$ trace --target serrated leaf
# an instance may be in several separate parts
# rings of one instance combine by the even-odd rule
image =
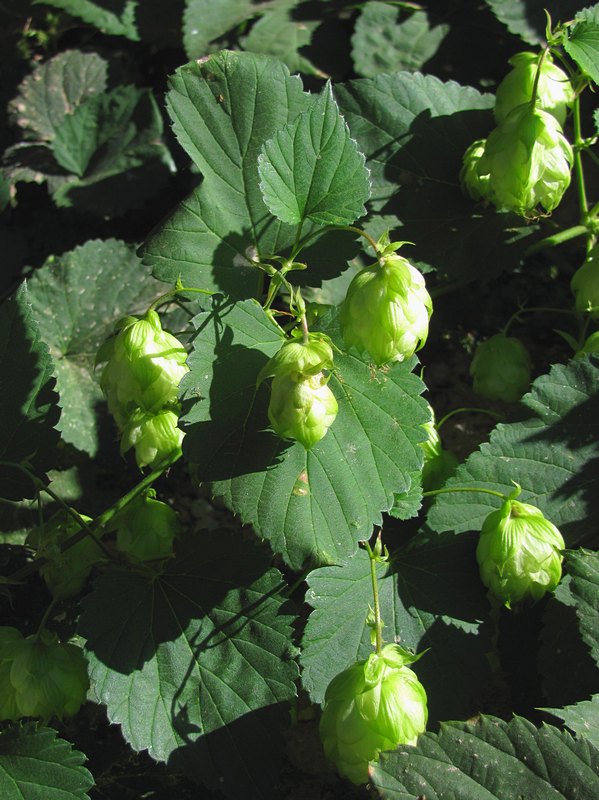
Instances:
[[[160,293],[160,285],[152,280],[130,246],[117,240],[91,241],[59,257],[52,256],[32,276],[30,283],[30,301],[44,341],[50,348],[62,414],[58,427],[64,440],[93,456],[97,453],[99,436],[97,406],[103,399],[99,384],[99,374],[94,370],[97,349],[112,332],[115,322],[128,313],[143,311]]]
[[[263,198],[270,211],[282,221],[292,224],[301,224],[306,220],[323,225],[349,225],[365,213],[364,203],[368,200],[370,193],[369,179],[363,156],[352,139],[333,97],[331,84],[327,83],[323,91],[294,123],[289,124],[264,144],[258,160],[258,169]]]
[[[599,24],[595,22],[586,22],[582,21],[573,27],[563,44],[565,50],[585,74],[589,76],[595,83],[599,83]]]
[[[447,25],[430,26],[425,11],[416,11],[398,25],[398,15],[402,14],[396,5],[382,2],[368,2],[363,8],[356,22],[352,41],[352,58],[357,73],[366,77],[372,77],[382,72],[393,72],[399,70],[419,70],[426,61],[434,55],[449,29]]]
[[[71,114],[67,114],[58,128],[52,145],[52,149],[57,162],[68,171],[82,177],[87,169],[89,162],[97,147],[98,120],[100,111],[100,107],[96,97],[80,105]]]
[[[67,114],[71,114],[85,100],[104,91],[106,87],[107,75],[107,62],[95,53],[85,53],[75,50],[66,50],[38,67],[19,85],[19,95],[10,103],[10,110],[16,122],[25,129],[26,135],[30,138],[51,142]]]
[[[84,768],[85,756],[65,740],[58,738],[56,730],[45,727],[37,727],[36,722],[20,725],[14,725],[0,732],[0,795],[3,800],[83,800],[88,797],[88,792],[94,785],[94,780],[88,770]]]
[[[598,501],[599,474],[597,467],[599,432],[599,365],[588,359],[574,359],[566,365],[554,365],[549,373],[538,378],[522,401],[529,417],[521,422],[497,425],[491,434],[490,441],[469,457],[446,486],[485,488],[510,494],[515,480],[522,488],[521,501],[536,505],[561,531],[569,548],[596,541],[597,531],[594,520],[599,512]],[[452,530],[456,532],[480,529],[486,516],[501,505],[501,500],[488,494],[461,491],[438,496],[428,513],[428,524],[436,531]]]
[[[510,32],[521,37],[524,41],[530,44],[539,44],[544,42],[547,22],[546,11],[550,14],[554,26],[559,22],[566,22],[574,18],[575,13],[580,9],[581,0],[486,0],[487,4],[500,22],[506,25]]]
[[[28,461],[34,470],[43,471],[51,465],[60,435],[55,428],[60,415],[54,391],[53,370],[54,366],[31,306],[27,285],[23,283],[14,295],[0,305],[0,373],[3,377],[0,393],[0,460],[18,464],[22,461]],[[7,499],[15,500],[34,497],[36,490],[29,478],[13,468],[2,466],[1,473],[2,496]]]
[[[459,176],[464,152],[474,140],[486,137],[494,125],[491,114],[494,98],[451,81],[444,83],[434,77],[416,73],[400,72],[350,82],[336,87],[336,97],[341,112],[366,159],[371,175],[373,209],[398,218],[400,224],[392,233],[393,238],[416,243],[412,252],[415,260],[452,278],[481,280],[480,257],[485,252],[484,278],[490,278],[519,263],[526,239],[535,231],[534,226],[522,226],[522,221],[514,215],[483,208],[465,196],[459,184]],[[490,251],[488,241],[497,243]]]
[[[586,700],[564,708],[546,708],[541,710],[547,711],[559,718],[579,737],[583,737],[587,739],[592,743],[594,747],[599,748],[599,694],[593,696],[590,700]]]
[[[519,797],[537,800],[587,800],[599,794],[599,751],[585,740],[574,740],[570,735],[551,726],[545,726],[539,730],[526,720],[518,716],[508,723],[493,717],[482,717],[475,725],[458,722],[442,723],[439,734],[428,733],[420,737],[415,748],[400,745],[397,752],[382,754],[379,764],[374,766],[371,778],[382,797],[395,800],[410,800],[423,795],[429,800],[514,800]]]
[[[186,0],[186,4],[183,19],[183,38],[186,55],[190,59],[197,59],[207,55],[211,50],[210,46],[212,42],[220,38],[254,14],[251,0],[219,0],[218,4],[211,0]]]
[[[422,533],[407,546],[394,551],[388,565],[377,565],[381,615],[384,623],[383,636],[386,641],[400,641],[403,646],[417,653],[430,648],[414,668],[426,689],[431,721],[476,711],[480,703],[480,694],[490,678],[486,654],[490,649],[490,639],[480,622],[487,614],[487,602],[478,577],[472,569],[475,544],[470,536],[454,537]],[[307,623],[302,644],[302,683],[314,702],[322,702],[328,684],[333,677],[356,660],[365,659],[372,651],[370,628],[366,623],[368,611],[373,602],[369,556],[361,549],[346,565],[322,568],[309,573],[306,600],[314,609]]]
[[[293,567],[299,570],[304,563],[342,563],[356,551],[358,541],[369,538],[374,524],[380,524],[381,514],[392,506],[394,493],[408,490],[411,473],[422,465],[422,452],[418,444],[424,435],[421,425],[428,417],[426,402],[419,396],[424,384],[410,372],[415,360],[378,371],[356,357],[342,353],[335,354],[335,369],[328,384],[339,402],[338,416],[324,438],[308,451],[299,443],[280,440],[269,427],[267,412],[269,389],[265,382],[256,388],[259,371],[284,342],[281,332],[254,300],[231,304],[216,300],[214,310],[193,320],[198,331],[189,360],[190,372],[181,383],[185,456],[192,462],[198,480],[211,481],[214,494],[222,496],[227,506],[255,529]],[[340,334],[331,318],[322,329],[340,345]]]
[[[139,0],[70,0],[34,0],[34,4],[48,5],[59,8],[97,28],[105,34],[117,36],[123,36],[133,41],[140,41],[136,23],[136,12]]]
[[[167,102],[177,137],[204,176],[203,182],[147,241],[144,247],[144,260],[153,267],[156,277],[173,283],[180,275],[186,285],[219,291],[238,297],[249,297],[255,293],[259,277],[253,264],[255,257],[265,258],[281,253],[294,244],[296,229],[273,218],[264,203],[259,187],[257,157],[264,142],[308,107],[311,98],[303,92],[299,78],[290,76],[286,67],[274,59],[247,53],[221,52],[198,64],[189,64],[179,69],[172,78]],[[330,277],[343,271],[347,264],[341,256],[338,260],[326,259],[310,263],[311,280],[316,284],[323,277]],[[304,225],[303,233],[308,234],[316,226]]]
[[[292,17],[291,12],[298,4],[298,0],[276,0],[253,25],[248,35],[240,39],[243,48],[251,52],[269,55],[279,59],[285,63],[291,72],[303,72],[309,74],[320,74],[307,58],[298,51],[311,43],[312,34],[319,22],[305,19],[297,20]]]
[[[590,649],[591,654],[599,669],[599,630],[597,609],[599,608],[599,553],[591,551],[580,550],[573,553],[569,553],[566,564],[568,573],[568,590],[574,602],[582,639]]]
[[[297,669],[290,652],[291,615],[278,591],[282,588],[280,573],[271,567],[264,551],[228,531],[199,532],[181,541],[176,556],[159,577],[116,570],[100,576],[92,593],[85,598],[80,630],[87,639],[92,691],[107,708],[110,721],[121,725],[123,735],[135,750],[147,749],[153,758],[190,770],[196,779],[225,792],[230,797],[267,798],[275,780],[282,744],[281,730],[286,721],[285,702],[294,698]]]

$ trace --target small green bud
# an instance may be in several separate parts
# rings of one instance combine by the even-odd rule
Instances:
[[[100,349],[97,360],[107,360],[101,378],[101,387],[107,399],[109,409],[121,430],[125,426],[128,417],[138,408],[149,413],[155,413],[163,408],[176,404],[180,380],[188,370],[186,363],[186,352],[179,340],[162,329],[160,318],[155,311],[149,310],[143,318],[126,317],[119,323],[117,335]]]
[[[428,333],[429,320],[432,313],[432,302],[421,273],[404,258],[394,253],[382,258],[381,262],[363,270],[355,276],[350,285],[340,311],[340,322],[344,339],[348,347],[355,346],[359,352],[368,352],[376,365],[380,366],[391,361],[402,361],[410,357],[425,344]]]
[[[273,379],[271,389],[271,395],[268,411],[269,420],[275,432],[282,438],[297,440],[308,450],[324,437],[329,427],[333,424],[338,412],[338,404],[333,393],[327,384],[329,378],[321,372],[314,375],[304,377],[297,373],[284,374]]]
[[[484,152],[477,164],[479,177],[488,176],[488,197],[498,209],[512,211],[524,217],[537,215],[539,206],[549,213],[556,208],[569,184],[573,152],[556,119],[549,114],[526,103],[513,109],[502,123],[492,131],[487,140]]]
[[[511,57],[508,62],[514,67],[505,77],[497,88],[495,108],[495,118],[500,124],[513,109],[532,100],[533,89],[539,58],[538,54],[531,52],[520,52]],[[560,125],[564,125],[568,107],[573,104],[575,97],[574,89],[566,73],[554,64],[549,53],[544,56],[541,66],[536,95],[536,106],[555,117]]]
[[[599,354],[599,331],[596,331],[589,336],[588,336],[581,349],[576,352],[576,357],[581,357],[585,355],[592,354]]]
[[[335,763],[340,774],[357,784],[368,782],[369,762],[378,760],[381,751],[394,749],[400,744],[415,744],[418,736],[425,730],[427,719],[427,699],[425,690],[408,664],[418,659],[396,644],[384,646],[380,654],[372,653],[366,660],[357,662],[336,676],[329,685],[325,694],[325,703],[320,723],[320,735],[326,756]]]
[[[591,318],[595,319],[599,318],[599,246],[595,245],[589,253],[585,262],[574,274],[571,280],[571,288],[575,296],[575,306],[578,311],[590,313]]]
[[[114,517],[111,523],[111,529],[115,529],[117,533],[116,543],[119,550],[127,555],[131,560],[140,562],[167,558],[172,555],[174,538],[180,534],[179,520],[175,511],[168,505],[155,499],[155,492],[150,490],[135,499]]]
[[[484,153],[486,140],[475,140],[467,149],[464,153],[462,167],[460,173],[460,182],[464,190],[475,200],[484,200],[488,199],[490,191],[488,174],[479,174],[479,169],[480,161]]]
[[[500,400],[504,402],[515,402],[530,388],[530,358],[526,349],[520,340],[514,337],[508,337],[502,333],[498,333],[477,346],[470,368],[470,373],[473,378],[473,388],[476,393],[491,400]]]
[[[42,526],[31,531],[25,543],[36,549],[36,556],[47,559],[47,562],[40,567],[39,571],[54,598],[64,599],[79,594],[93,566],[103,559],[102,551],[89,535],[62,552],[61,545],[71,536],[80,531],[81,527],[65,510],[58,512]],[[81,514],[82,521],[91,523],[91,518]]]
[[[561,577],[562,550],[566,547],[563,538],[556,526],[546,519],[540,510],[532,505],[519,502],[513,499],[506,499],[500,509],[489,514],[483,524],[476,553],[482,581],[498,599],[508,607],[526,598],[538,600],[547,592],[554,591]]]
[[[440,488],[455,471],[458,464],[457,458],[452,452],[443,448],[440,436],[437,428],[433,408],[429,405],[431,419],[422,425],[427,434],[427,439],[419,444],[424,454],[424,460],[422,472],[422,487],[424,491],[428,491]]]
[[[14,629],[1,629],[12,633],[0,637],[0,663],[3,675],[8,674],[13,703],[17,713],[12,719],[27,716],[44,718],[70,716],[76,713],[85,700],[89,684],[86,659],[81,648],[71,643],[60,643],[56,635],[46,630],[37,635],[32,635],[25,638],[17,631],[15,636]]]
[[[127,420],[123,430],[121,441],[121,454],[133,447],[135,448],[136,462],[141,469],[148,465],[151,469],[157,469],[166,461],[174,460],[181,456],[181,446],[184,434],[178,427],[178,415],[173,410],[165,409],[155,414],[144,412],[138,408]]]

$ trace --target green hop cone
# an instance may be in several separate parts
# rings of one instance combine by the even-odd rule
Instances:
[[[476,140],[466,150],[463,157],[462,167],[460,173],[460,181],[461,185],[467,194],[475,200],[487,200],[490,192],[488,174],[479,174],[479,165],[485,149],[486,140]]]
[[[502,333],[498,333],[477,346],[470,368],[470,373],[473,378],[473,388],[478,395],[493,400],[500,400],[504,402],[514,402],[520,399],[530,386],[530,373],[531,369],[530,358],[526,349],[520,340],[514,337],[508,337]]]
[[[590,313],[591,318],[595,319],[599,318],[599,246],[595,245],[589,253],[585,262],[574,274],[571,281],[571,288],[575,296],[575,306],[578,311]]]
[[[556,208],[569,184],[573,152],[556,119],[551,115],[526,103],[513,109],[502,123],[492,131],[487,140],[484,151],[477,164],[477,171],[481,179],[488,177],[488,189],[487,196],[499,210],[508,210],[525,217],[538,215],[540,206],[548,213]]]
[[[129,448],[135,447],[136,462],[141,470],[148,465],[151,469],[156,469],[168,462],[176,460],[181,454],[181,446],[184,434],[178,427],[178,414],[170,409],[164,409],[154,414],[138,409],[132,413],[127,420],[123,429],[121,441],[121,453],[125,453]]]
[[[127,418],[138,408],[150,413],[155,413],[161,409],[176,404],[180,380],[188,370],[186,363],[187,352],[175,337],[163,330],[158,314],[150,309],[143,318],[127,317],[119,322],[117,335],[103,345],[98,354],[97,362],[107,361],[101,376],[101,387],[106,397],[110,411],[121,430],[126,424]]]
[[[546,592],[554,591],[561,577],[562,550],[566,547],[561,533],[535,506],[507,498],[500,509],[489,514],[483,524],[476,552],[482,582],[488,587],[492,594],[508,607],[525,599],[539,600]]]
[[[17,696],[14,688],[10,680],[10,673],[13,660],[19,645],[23,640],[22,634],[15,628],[3,626],[0,630],[0,721],[19,719],[22,715],[17,704]]]
[[[54,598],[66,599],[80,592],[93,566],[103,559],[102,551],[91,537],[87,536],[67,549],[61,551],[61,545],[72,536],[81,531],[81,527],[65,510],[58,512],[41,527],[36,528],[29,533],[26,543],[36,549],[36,556],[47,559],[47,562],[40,567],[39,571]],[[91,518],[80,514],[84,523],[91,523]]]
[[[8,675],[13,704],[17,714],[13,719],[26,716],[44,718],[70,716],[76,713],[85,700],[89,684],[86,659],[81,648],[71,643],[60,643],[56,635],[44,629],[38,636],[32,635],[24,638],[17,630],[4,628],[0,637],[0,668],[3,676]]]
[[[417,737],[426,729],[427,715],[427,699],[425,690],[408,664],[419,659],[396,644],[384,646],[380,654],[372,653],[366,660],[357,662],[336,676],[326,690],[324,707],[320,723],[320,735],[326,756],[335,763],[340,774],[357,784],[368,782],[369,762],[378,760],[381,751],[394,749],[400,744],[415,744]]]
[[[508,62],[514,67],[505,77],[497,88],[495,108],[495,118],[500,124],[514,108],[531,101],[539,57],[535,52],[520,52],[511,57]],[[536,94],[536,106],[555,117],[560,125],[564,124],[568,108],[573,104],[575,97],[574,89],[566,73],[552,62],[551,56],[547,53],[542,60]]]
[[[354,346],[361,353],[368,352],[376,365],[380,366],[391,361],[402,361],[410,357],[425,344],[428,333],[429,320],[432,313],[432,302],[421,273],[404,258],[394,253],[383,257],[377,263],[357,274],[351,282],[340,311],[340,323],[345,342],[348,347]]]
[[[155,491],[149,490],[127,505],[123,510],[116,514],[111,523],[111,529],[116,530],[116,547],[133,561],[140,562],[168,558],[172,555],[174,539],[180,532],[179,520],[175,511],[165,503],[155,499]]]
[[[435,422],[433,409],[429,406],[431,413],[431,420],[422,425],[427,434],[427,439],[419,444],[424,454],[424,460],[422,472],[422,487],[425,492],[440,488],[455,471],[458,464],[457,457],[450,451],[444,449]]]
[[[328,371],[333,368],[333,351],[328,337],[323,334],[308,334],[307,340],[294,333],[294,337],[285,343],[260,372],[257,383],[272,376],[271,394],[268,410],[268,416],[273,429],[280,437],[298,441],[308,450],[321,440],[335,420],[338,410],[338,405],[334,395],[328,385],[329,376]]]

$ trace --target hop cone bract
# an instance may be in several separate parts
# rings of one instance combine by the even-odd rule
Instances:
[[[111,523],[111,529],[116,529],[117,534],[116,543],[118,549],[134,561],[144,561],[166,558],[172,555],[174,538],[181,532],[177,514],[169,505],[155,499],[155,492],[150,490],[146,493],[139,496],[115,516]]]
[[[539,55],[532,52],[520,52],[511,57],[508,62],[514,67],[505,77],[497,88],[495,108],[495,119],[501,123],[515,107],[531,101]],[[536,94],[536,106],[554,116],[560,125],[564,125],[568,107],[574,102],[575,96],[573,87],[566,73],[553,62],[550,55],[546,53],[542,62]]]
[[[404,258],[394,253],[354,276],[340,310],[340,322],[344,339],[348,347],[355,346],[359,352],[368,352],[376,365],[380,366],[390,361],[402,361],[412,355],[425,344],[428,333],[429,320],[432,313],[432,302],[421,273]]]
[[[595,245],[589,253],[584,263],[574,274],[571,281],[571,288],[575,296],[575,305],[577,310],[581,312],[589,312],[592,318],[599,318],[599,246]]]
[[[184,434],[178,427],[178,414],[169,409],[164,409],[155,414],[145,412],[139,409],[130,415],[123,430],[121,441],[121,453],[125,452],[134,446],[137,464],[141,468],[148,466],[153,469],[159,468],[163,464],[180,456],[181,452],[181,446]]]
[[[508,337],[502,333],[498,333],[477,346],[470,368],[470,372],[473,378],[473,388],[476,393],[489,399],[507,402],[516,402],[530,387],[530,358],[526,349],[520,340],[515,337]]]
[[[489,178],[489,174],[479,174],[479,165],[485,149],[486,140],[475,140],[467,149],[464,154],[460,174],[460,183],[467,193],[475,200],[483,200],[487,199],[490,193]]]
[[[326,691],[324,708],[320,722],[320,735],[326,756],[336,764],[339,773],[357,784],[367,782],[369,762],[377,760],[381,751],[394,749],[400,744],[414,744],[419,734],[425,730],[427,719],[427,699],[425,689],[407,664],[417,660],[418,656],[412,655],[398,645],[391,644],[384,647],[380,654],[372,653],[366,660],[357,662],[333,678]]]
[[[501,508],[489,514],[483,524],[476,553],[482,581],[498,599],[508,607],[526,598],[537,600],[557,586],[561,577],[562,550],[566,547],[563,538],[555,525],[545,518],[541,511],[533,505],[522,503],[512,499],[506,499]]]

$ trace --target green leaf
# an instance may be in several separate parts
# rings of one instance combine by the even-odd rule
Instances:
[[[98,127],[100,104],[92,101],[100,98],[96,97],[75,108],[72,114],[66,115],[56,132],[52,148],[57,162],[68,171],[82,178],[98,145],[96,136]]]
[[[53,389],[53,363],[31,307],[28,289],[24,282],[14,295],[0,305],[0,371],[10,382],[0,394],[0,460],[18,464],[22,461],[28,461],[36,472],[40,472],[52,465],[59,436],[55,428],[60,414]],[[13,468],[2,466],[0,473],[0,483],[3,498],[17,500],[35,496],[35,488],[27,477]]]
[[[267,798],[276,778],[277,764],[283,745],[281,733],[290,713],[286,703],[295,696],[296,665],[290,656],[291,616],[284,598],[278,593],[282,586],[280,573],[271,567],[266,553],[229,531],[198,532],[179,543],[177,555],[160,576],[116,570],[100,576],[92,593],[85,598],[80,630],[87,640],[92,692],[106,705],[110,721],[122,725],[123,735],[136,751],[147,749],[152,758],[186,769],[198,780],[224,792],[230,797]]]
[[[422,466],[422,452],[418,444],[426,435],[420,425],[428,419],[427,405],[419,396],[424,384],[411,373],[415,360],[378,371],[356,357],[343,353],[335,354],[335,369],[328,384],[339,402],[338,417],[323,439],[307,452],[300,443],[280,440],[269,427],[267,412],[270,391],[266,382],[256,387],[258,372],[283,343],[282,333],[254,300],[231,305],[216,298],[213,312],[200,315],[193,321],[197,331],[189,361],[190,371],[180,384],[183,407],[184,453],[200,481],[212,481],[212,489],[244,523],[250,523],[293,568],[300,569],[305,564],[342,563],[356,551],[358,541],[369,538],[374,524],[381,524],[381,514],[393,505],[394,493],[408,490],[411,474]],[[322,330],[341,345],[335,320],[328,317]]]
[[[599,24],[595,22],[586,22],[582,21],[575,25],[570,31],[563,44],[564,48],[570,57],[575,61],[582,71],[592,79],[595,83],[599,83]]]
[[[581,0],[486,0],[487,4],[500,22],[506,25],[510,32],[521,37],[526,42],[533,45],[543,43],[545,39],[547,19],[545,11],[549,12],[554,26],[559,22],[566,22],[572,19],[581,6]]]
[[[103,399],[95,366],[96,353],[103,341],[110,336],[117,320],[128,313],[143,312],[160,293],[160,285],[151,279],[131,247],[117,240],[91,241],[59,257],[52,256],[32,276],[30,283],[30,301],[44,341],[50,348],[62,414],[58,427],[64,440],[93,456],[97,454],[99,442],[99,426],[97,406]]]
[[[271,6],[266,10],[261,18],[254,23],[248,35],[241,38],[240,42],[245,50],[272,56],[284,62],[292,73],[299,72],[321,75],[308,59],[299,52],[301,48],[310,44],[313,32],[320,22],[302,19],[298,20],[292,17],[291,12],[298,4],[298,0],[274,0]]]
[[[471,568],[474,558],[474,541],[468,536],[455,537],[421,533],[409,544],[393,552],[389,565],[377,564],[381,613],[384,624],[383,637],[386,641],[401,641],[402,646],[416,652],[430,648],[418,663],[416,669],[419,679],[427,689],[430,721],[476,712],[480,705],[482,692],[490,678],[487,654],[491,643],[480,622],[487,615],[487,602],[478,577]],[[373,601],[368,553],[361,549],[346,565],[321,568],[309,574],[306,601],[314,608],[307,623],[302,644],[302,683],[314,702],[322,703],[329,680],[356,660],[365,659],[372,652],[371,629],[365,622]]]
[[[26,136],[31,139],[51,142],[55,137],[57,129],[68,114],[72,114],[75,109],[87,99],[104,91],[106,87],[108,63],[95,53],[85,53],[75,50],[67,50],[39,66],[20,83],[18,96],[10,103],[9,108],[16,123],[25,130]]]
[[[50,5],[63,10],[75,17],[79,18],[108,35],[123,36],[133,41],[140,41],[136,23],[136,11],[140,0],[34,0],[34,4]]]
[[[551,726],[545,726],[539,730],[526,720],[518,716],[508,723],[493,717],[482,717],[475,725],[459,722],[442,723],[439,734],[428,733],[420,737],[416,748],[400,746],[396,752],[383,754],[378,765],[373,768],[372,781],[385,800],[414,800],[415,796],[425,795],[428,800],[513,800],[524,797],[536,800],[586,800],[599,795],[599,751],[585,740],[574,740],[570,735]]]
[[[212,0],[186,0],[186,5],[183,17],[183,38],[186,55],[190,59],[198,59],[208,54],[211,50],[210,44],[255,14],[250,0],[220,0],[217,4]]]
[[[535,505],[560,529],[569,548],[597,540],[595,519],[599,511],[599,474],[597,467],[599,432],[599,365],[588,359],[574,359],[566,365],[555,365],[548,374],[537,379],[522,402],[529,416],[521,422],[497,425],[491,434],[490,441],[469,457],[446,486],[485,488],[510,494],[515,480],[522,488],[521,501]],[[451,531],[480,530],[485,517],[502,503],[488,493],[460,492],[438,495],[428,514],[428,523],[436,531]]]
[[[465,196],[459,184],[459,176],[464,152],[474,140],[486,137],[493,126],[491,111],[495,98],[451,81],[444,83],[434,77],[416,73],[401,72],[355,81],[336,87],[336,95],[340,110],[366,159],[371,174],[373,210],[398,217],[400,225],[392,231],[392,239],[414,242],[414,259],[450,278],[473,279],[491,278],[520,263],[525,241],[535,229],[512,214],[498,214],[495,210],[485,209]],[[486,253],[484,275],[480,269],[482,253]],[[489,249],[489,241],[497,245]]]
[[[596,665],[599,667],[599,627],[597,623],[597,610],[599,606],[599,553],[590,551],[581,550],[568,554],[567,563],[568,575],[566,579],[567,589],[574,602],[582,639],[589,648]],[[561,598],[560,593],[557,598]]]
[[[21,725],[13,725],[0,733],[0,794],[4,800],[83,800],[88,797],[88,791],[95,785],[92,776],[83,766],[86,759],[84,755],[73,748],[70,743],[57,737],[57,731],[46,727],[37,727],[37,723],[28,723]]]
[[[349,225],[365,213],[364,205],[370,194],[368,172],[364,164],[364,156],[360,153],[350,135],[332,94],[331,84],[327,83],[323,91],[294,123],[288,125],[265,143],[258,161],[258,168],[264,201],[272,213],[285,223],[301,224],[307,219],[322,225]]]
[[[355,30],[351,40],[352,46],[352,58],[357,73],[366,77],[372,77],[382,72],[393,72],[399,70],[418,70],[434,55],[449,29],[449,25],[439,25],[432,28],[429,24],[426,12],[416,11],[398,25],[399,10],[396,5],[382,2],[369,2],[363,7],[355,25]]]
[[[593,696],[590,700],[578,702],[574,705],[563,708],[545,708],[541,710],[547,711],[559,718],[579,737],[583,737],[589,740],[594,747],[599,748],[599,694]]]

